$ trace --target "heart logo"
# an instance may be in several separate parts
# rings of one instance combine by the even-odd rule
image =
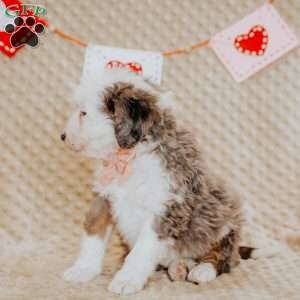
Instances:
[[[266,50],[267,46],[269,40],[267,31],[264,27],[260,25],[255,25],[257,26],[252,27],[248,33],[249,34],[245,34],[237,36],[234,41],[234,45],[236,49],[240,52],[244,54],[260,56],[264,54]]]
[[[143,73],[142,67],[139,63],[135,62],[132,62],[124,63],[118,60],[110,60],[106,65],[106,66],[108,69],[119,68],[127,68],[131,71],[139,75]]]

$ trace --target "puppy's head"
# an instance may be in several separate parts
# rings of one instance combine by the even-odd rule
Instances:
[[[149,91],[139,88],[132,83],[124,82],[118,82],[105,89],[103,96],[104,106],[104,113],[106,113],[113,122],[115,137],[120,148],[131,148],[140,142],[145,141],[150,129],[151,129],[155,122],[159,121],[159,110],[157,106],[156,96]]]
[[[82,85],[76,93],[77,102],[75,111],[73,112],[61,137],[62,140],[72,149],[90,157],[99,158],[104,156],[118,148],[131,148],[142,142],[146,141],[151,129],[160,119],[160,110],[158,106],[158,101],[159,95],[156,89],[141,78],[140,76],[120,70],[116,71],[107,71],[106,77],[102,79],[101,83],[94,82],[87,85]]]

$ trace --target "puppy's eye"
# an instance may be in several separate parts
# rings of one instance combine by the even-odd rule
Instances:
[[[80,117],[83,117],[87,115],[87,112],[83,111],[80,111]]]

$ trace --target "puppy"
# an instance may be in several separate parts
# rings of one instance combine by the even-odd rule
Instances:
[[[209,174],[201,150],[192,134],[179,126],[170,109],[166,108],[164,104],[167,97],[158,88],[138,75],[122,69],[106,70],[102,78],[81,85],[76,92],[77,106],[70,118],[61,138],[71,149],[95,160],[95,175],[94,188],[99,194],[86,217],[79,256],[73,266],[64,273],[65,280],[81,282],[90,280],[100,273],[106,246],[110,238],[114,223],[130,250],[121,269],[117,272],[109,286],[110,291],[120,294],[129,294],[141,290],[158,265],[166,267],[174,266],[174,262],[187,259],[193,261],[188,276],[190,280],[199,283],[210,281],[238,264],[240,259],[239,246],[241,227],[243,220],[240,197],[222,182]],[[246,256],[250,256],[249,248]]]

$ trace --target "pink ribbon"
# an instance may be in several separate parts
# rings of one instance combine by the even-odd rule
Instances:
[[[106,186],[111,183],[114,179],[120,178],[120,179],[124,180],[130,176],[132,171],[130,166],[130,162],[135,158],[136,153],[134,149],[120,149],[115,153],[113,153],[109,155],[108,159],[102,160],[102,170],[100,178],[100,182],[102,186]]]

